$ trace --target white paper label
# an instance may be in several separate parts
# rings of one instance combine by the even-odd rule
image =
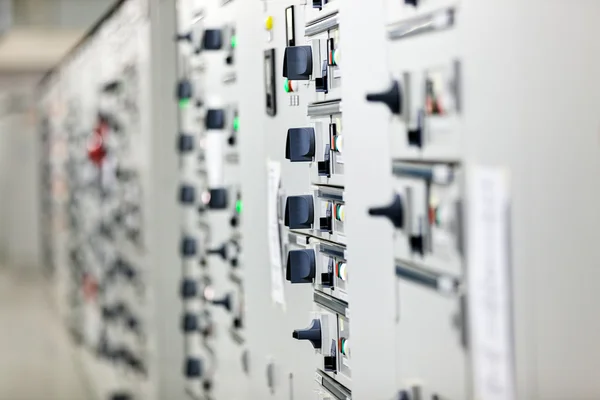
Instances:
[[[515,388],[512,325],[509,273],[510,264],[509,241],[509,196],[508,177],[506,171],[500,168],[477,167],[472,171],[468,185],[467,205],[469,212],[468,234],[469,260],[468,270],[469,282],[469,308],[470,312],[475,400],[512,400],[516,399]]]
[[[268,200],[267,204],[268,210],[268,236],[271,272],[271,291],[273,303],[285,305],[284,287],[282,261],[280,229],[278,211],[278,202],[281,174],[281,166],[279,162],[269,160],[267,165],[268,181]]]

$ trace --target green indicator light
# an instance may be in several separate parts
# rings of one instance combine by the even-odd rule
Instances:
[[[230,40],[230,45],[232,49],[235,49],[237,45],[237,36],[235,35],[233,35]]]
[[[182,108],[186,108],[188,107],[190,103],[190,99],[189,98],[179,99],[179,107]]]
[[[239,117],[235,116],[233,122],[233,128],[235,132],[239,131],[240,124]]]
[[[237,213],[240,214],[242,213],[243,205],[241,200],[237,200],[236,203],[235,208]]]
[[[289,80],[287,79],[285,79],[284,85],[284,89],[286,93],[289,93],[290,91]]]

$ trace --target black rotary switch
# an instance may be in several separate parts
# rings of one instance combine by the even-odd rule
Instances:
[[[407,5],[411,5],[415,7],[417,7],[419,2],[419,0],[404,0],[405,4]]]
[[[403,228],[404,222],[404,210],[401,198],[398,194],[395,194],[392,202],[390,205],[382,207],[376,207],[369,209],[369,215],[374,216],[383,216],[388,218],[393,224],[396,228]]]
[[[228,193],[227,189],[223,188],[219,188],[215,189],[210,189],[210,198],[208,204],[208,208],[213,210],[217,210],[226,209],[228,204]]]
[[[231,296],[232,295],[228,294],[223,297],[224,298],[219,299],[215,299],[211,301],[212,304],[217,305],[223,306],[227,311],[231,311]]]
[[[294,46],[285,48],[283,70],[283,76],[291,80],[309,80],[312,74],[313,62],[311,46]]]
[[[133,399],[132,395],[126,392],[117,392],[119,393],[115,393],[111,394],[110,399],[111,400],[131,400]]]
[[[185,133],[180,133],[179,136],[179,141],[177,144],[180,153],[187,153],[193,150],[194,150],[194,137]]]
[[[193,39],[192,34],[192,32],[187,32],[189,33],[180,34],[176,35],[176,40],[179,41],[186,41],[191,43]]]
[[[193,204],[195,201],[195,189],[193,186],[187,185],[182,185],[180,188],[179,199],[181,203],[186,204]]]
[[[302,195],[300,196],[291,196],[286,199],[285,213],[284,220],[285,225],[291,229],[310,229],[312,226],[314,218],[314,212],[313,195]]]
[[[302,249],[300,250],[292,250],[288,252],[286,271],[286,279],[292,283],[312,283],[315,276],[316,259],[314,250],[308,249]]]
[[[389,90],[380,93],[368,94],[366,97],[367,101],[372,102],[381,102],[388,106],[388,107],[393,114],[401,115],[402,105],[402,97],[399,83],[395,80]]]
[[[189,378],[200,378],[202,375],[202,371],[203,367],[202,362],[199,358],[191,357],[186,360],[185,369],[185,376]]]
[[[181,246],[181,252],[184,257],[191,257],[196,255],[197,251],[197,244],[195,239],[191,237],[185,237],[182,239]]]
[[[225,125],[225,110],[221,109],[208,109],[206,115],[205,122],[205,126],[207,130],[220,130],[224,129]]]
[[[310,326],[304,329],[294,330],[292,335],[294,339],[301,340],[306,340],[310,341],[315,349],[320,349],[322,344],[321,331],[321,324],[319,319],[313,319]]]
[[[182,320],[182,330],[187,333],[190,333],[195,332],[199,330],[199,324],[197,315],[189,313],[187,313],[183,315]]]
[[[184,299],[188,299],[196,297],[198,293],[198,288],[197,283],[195,280],[189,279],[185,279],[182,281],[181,288],[181,295]]]
[[[286,153],[285,157],[292,162],[308,162],[312,161],[315,154],[315,132],[313,128],[293,128],[288,130],[286,142]]]
[[[219,255],[223,260],[227,260],[227,256],[228,254],[227,249],[227,245],[228,244],[224,243],[222,245],[218,247],[213,249],[209,249],[206,253],[214,255]]]
[[[190,80],[186,78],[182,78],[178,83],[177,85],[176,94],[177,99],[181,102],[182,101],[186,102],[190,100],[192,98],[193,94],[193,89],[192,84]]]
[[[221,29],[206,29],[204,33],[202,41],[202,48],[206,50],[220,50],[223,45],[223,37]]]

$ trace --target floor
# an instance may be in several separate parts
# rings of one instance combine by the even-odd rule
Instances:
[[[53,305],[50,284],[42,277],[30,272],[21,272],[17,269],[0,267],[0,400],[92,400],[77,364],[73,348]]]

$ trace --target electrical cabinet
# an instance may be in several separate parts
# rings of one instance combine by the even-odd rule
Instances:
[[[598,161],[597,130],[597,45],[588,39],[596,34],[599,5],[465,0],[373,0],[364,4],[343,0],[179,0],[175,2],[152,0],[140,15],[131,10],[140,0],[126,0],[45,82],[42,89],[43,128],[53,196],[52,223],[68,227],[49,241],[48,252],[62,275],[65,314],[75,338],[104,355],[102,381],[150,400],[152,389],[160,399],[476,400],[598,398],[596,339],[595,244]]]

